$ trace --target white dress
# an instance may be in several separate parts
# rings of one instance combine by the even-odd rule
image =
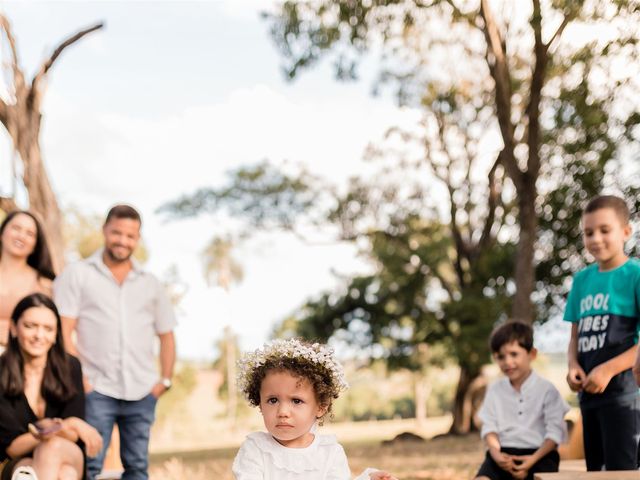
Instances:
[[[233,462],[232,471],[236,480],[351,480],[351,474],[343,447],[337,441],[336,436],[315,434],[313,442],[307,448],[290,448],[282,446],[268,432],[256,432],[249,434],[241,446]],[[369,480],[369,474],[378,470],[368,468],[354,480]]]

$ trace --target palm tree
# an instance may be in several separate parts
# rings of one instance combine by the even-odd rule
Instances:
[[[244,274],[241,264],[233,258],[232,253],[235,242],[229,237],[214,237],[203,252],[205,262],[204,267],[204,275],[209,286],[213,283],[222,288],[228,294],[232,284],[241,282]],[[236,375],[237,339],[230,325],[228,323],[224,329],[224,335],[220,344],[221,362],[225,367],[227,382],[227,416],[235,423],[237,404],[237,392],[235,379]]]

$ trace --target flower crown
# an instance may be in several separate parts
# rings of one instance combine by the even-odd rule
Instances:
[[[300,358],[322,366],[329,371],[333,384],[336,388],[336,393],[348,388],[342,365],[333,357],[334,350],[328,346],[317,343],[310,344],[304,343],[297,339],[289,339],[287,340],[275,340],[268,344],[264,344],[262,348],[246,354],[238,362],[238,369],[237,382],[241,391],[246,393],[255,370],[264,365],[270,360],[286,358]]]

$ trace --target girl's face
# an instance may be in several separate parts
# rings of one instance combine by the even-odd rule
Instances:
[[[321,417],[326,412],[326,408],[319,405],[312,384],[305,378],[296,377],[287,371],[269,371],[263,379],[260,390],[260,408],[266,428],[273,437],[283,446],[291,448],[303,448],[309,446],[315,437],[310,431],[317,418]]]
[[[20,213],[14,216],[5,226],[0,239],[2,254],[7,254],[16,257],[26,258],[33,253],[37,240],[37,227],[35,221],[28,215]]]
[[[11,323],[11,333],[17,338],[18,344],[22,352],[26,357],[33,358],[39,358],[46,357],[49,351],[56,341],[57,327],[57,319],[54,313],[49,309],[45,307],[33,307],[24,311],[18,320],[16,324]]]

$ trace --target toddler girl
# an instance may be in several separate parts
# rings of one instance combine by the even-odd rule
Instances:
[[[255,432],[250,434],[242,445],[234,461],[232,470],[236,480],[350,480],[351,474],[344,450],[333,435],[323,435],[315,433],[316,422],[321,424],[325,415],[331,411],[332,402],[347,386],[341,364],[333,357],[333,350],[317,343],[311,344],[294,339],[274,341],[255,351],[245,355],[239,363],[238,384],[251,405],[259,407],[267,432]],[[397,480],[388,473],[368,468],[355,480]]]

